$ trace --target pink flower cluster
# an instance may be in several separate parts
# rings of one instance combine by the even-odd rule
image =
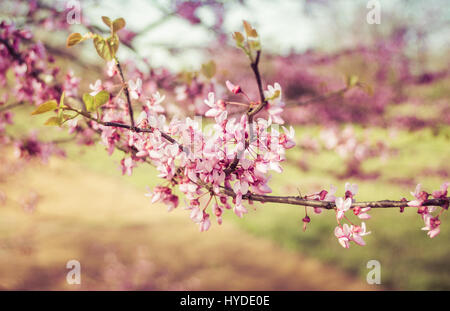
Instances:
[[[12,24],[7,23],[4,21],[0,23],[0,40],[8,44],[8,48],[5,44],[0,44],[0,87],[4,87],[7,83],[6,76],[6,72],[11,69],[15,76],[14,87],[6,94],[5,103],[10,97],[16,102],[26,101],[38,105],[47,100],[53,98],[59,98],[59,91],[52,86],[58,72],[58,68],[49,68],[48,64],[53,62],[53,58],[47,55],[44,46],[40,43],[28,45],[24,49],[25,41],[30,40],[32,36],[31,32],[17,28]]]
[[[338,225],[334,232],[340,244],[345,248],[349,248],[351,240],[358,245],[364,246],[365,242],[362,237],[371,233],[366,231],[366,226],[364,222],[359,225],[355,225],[349,220],[345,214],[351,207],[354,200],[354,196],[357,194],[358,188],[356,184],[345,183],[345,197],[338,197],[335,199],[336,211],[336,217]],[[370,212],[370,207],[362,208],[359,205],[353,208],[353,213],[359,218],[363,220],[370,219],[371,216],[366,212]],[[341,222],[345,219],[349,224]]]
[[[15,141],[15,156],[18,158],[22,158],[26,159],[33,158],[39,158],[43,163],[47,163],[50,156],[54,155],[65,156],[65,152],[52,143],[48,143],[42,142],[38,140],[35,131],[29,135],[29,136]]]
[[[215,120],[210,130],[203,130],[200,120],[188,118],[182,120],[175,118],[168,122],[164,113],[163,102],[165,97],[155,92],[150,98],[143,95],[140,81],[129,83],[131,96],[134,100],[143,102],[143,109],[136,121],[136,125],[145,132],[134,132],[127,129],[93,124],[93,127],[101,131],[102,142],[106,145],[110,153],[114,150],[116,143],[120,141],[126,141],[130,149],[134,150],[132,156],[121,161],[123,173],[130,174],[138,162],[151,161],[158,170],[160,178],[166,179],[169,183],[169,187],[158,187],[149,195],[154,203],[159,201],[168,205],[170,211],[178,206],[178,197],[172,194],[171,187],[177,185],[179,190],[185,195],[192,219],[199,224],[202,231],[206,231],[210,224],[208,209],[209,203],[214,199],[212,211],[220,225],[222,212],[231,208],[227,195],[223,194],[224,189],[233,190],[236,195],[232,202],[233,210],[238,217],[242,217],[247,211],[243,204],[243,197],[249,193],[266,194],[271,192],[268,182],[270,178],[269,171],[282,172],[281,164],[285,159],[285,150],[295,146],[293,128],[283,128],[281,133],[276,125],[267,120],[260,118],[250,124],[245,113],[240,119],[228,118],[224,100],[216,100],[213,93],[209,94],[204,104],[210,108],[205,114]],[[124,100],[116,97],[110,102],[101,115],[102,121],[129,124],[129,116],[126,112]],[[202,209],[199,198],[208,193],[210,198]],[[164,137],[163,133],[175,139],[177,143],[170,142]],[[237,158],[238,163],[231,171],[230,168]],[[255,139],[250,140],[250,126]],[[92,89],[98,89],[102,86],[100,82]],[[207,186],[207,192],[201,189]]]
[[[408,206],[414,207],[418,207],[418,214],[420,214],[425,224],[422,230],[426,230],[429,237],[432,238],[436,236],[440,233],[440,222],[439,218],[443,211],[448,209],[449,204],[447,200],[446,204],[441,209],[440,213],[434,217],[432,213],[437,209],[433,206],[424,206],[424,204],[429,198],[430,194],[425,191],[421,190],[421,184],[418,184],[414,192],[411,192],[411,195],[414,196],[415,200],[408,202]],[[440,190],[434,191],[431,195],[436,199],[446,199],[448,190],[449,182],[444,182],[441,186]]]

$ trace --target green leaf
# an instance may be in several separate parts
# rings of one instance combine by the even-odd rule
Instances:
[[[114,33],[121,29],[125,27],[126,23],[124,19],[122,18],[118,18],[114,20],[112,24],[112,29]]]
[[[61,124],[61,119],[57,117],[50,117],[44,124],[48,126],[60,126]]]
[[[248,34],[249,37],[256,38],[258,37],[258,33],[257,33],[256,29],[253,28],[250,33],[251,34]]]
[[[249,42],[250,48],[255,51],[257,51],[261,50],[261,48],[260,41],[258,40],[252,41],[254,40],[250,41]]]
[[[119,39],[117,35],[118,34],[114,34],[106,39],[100,36],[101,35],[96,35],[94,38],[94,45],[97,51],[98,55],[104,59],[104,60],[109,61],[113,59],[114,58],[119,46]]]
[[[95,111],[94,106],[94,97],[87,93],[85,93],[82,98],[85,105],[87,111],[90,112]]]
[[[108,43],[111,49],[112,54],[112,58],[114,58],[119,46],[119,39],[117,34],[114,34],[114,35],[110,37],[107,39],[107,43]]]
[[[64,122],[71,119],[75,118],[77,115],[64,114],[63,112],[62,116],[62,120],[63,118]]]
[[[240,46],[242,46],[242,44],[244,41],[244,35],[243,37],[242,33],[238,32],[234,32],[233,35],[234,40],[235,40],[237,45]]]
[[[348,87],[352,87],[356,85],[359,81],[359,80],[358,76],[354,75],[352,75],[347,78],[347,85]]]
[[[79,33],[73,33],[69,35],[66,42],[66,46],[69,47],[75,46],[77,44],[84,40],[84,37]]]
[[[94,45],[99,56],[103,58],[104,60],[109,61],[113,59],[112,51],[107,40],[102,37],[98,35],[94,38]]]
[[[89,112],[94,112],[100,107],[107,103],[109,101],[110,95],[107,91],[103,90],[93,96],[87,93],[83,95],[83,102],[85,103],[86,109]]]
[[[248,37],[250,37],[252,33],[253,28],[252,27],[247,21],[243,20],[244,29]]]
[[[110,95],[107,91],[103,90],[102,90],[94,96],[94,103],[93,107],[94,111],[98,109],[100,107],[105,104],[109,101]]]
[[[38,106],[36,110],[35,110],[30,114],[35,115],[41,114],[43,113],[54,110],[57,108],[57,104],[56,100],[50,100]]]
[[[110,28],[112,27],[112,23],[109,17],[103,16],[101,17],[103,22]]]
[[[215,75],[216,71],[216,65],[214,61],[212,60],[207,63],[203,64],[202,65],[201,72],[209,79],[210,79]]]
[[[61,95],[59,103],[59,107],[64,107],[64,103],[65,91],[63,91]]]

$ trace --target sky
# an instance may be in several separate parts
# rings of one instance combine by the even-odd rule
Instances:
[[[301,51],[312,48],[329,50],[352,45],[357,40],[361,41],[368,37],[360,34],[365,33],[382,32],[389,23],[393,23],[400,17],[414,28],[433,19],[433,13],[450,23],[450,7],[447,0],[379,0],[381,11],[381,25],[369,25],[366,21],[366,16],[370,9],[366,7],[369,0],[314,0],[318,5],[305,6],[305,2],[310,0],[245,0],[245,7],[233,0],[228,0],[226,4],[227,11],[224,26],[227,33],[242,29],[242,19],[248,20],[255,25],[261,37],[263,48],[275,53],[285,54],[292,50]],[[186,47],[207,46],[214,38],[212,33],[201,26],[194,26],[179,18],[169,18],[159,26],[139,37],[135,44],[141,55],[149,56],[153,64],[162,65],[174,69],[187,69],[198,68],[204,58],[200,49],[183,48]],[[160,19],[163,15],[154,3],[167,7],[168,0],[121,0],[98,1],[98,6],[89,1],[81,1],[83,14],[93,22],[100,21],[102,15],[125,18],[130,29],[137,31]],[[448,22],[446,27],[439,26],[435,31],[435,35],[430,37],[432,46],[449,48],[450,28]],[[214,15],[208,8],[200,8],[198,15],[206,25],[213,23]],[[166,49],[167,45],[181,48],[184,52],[173,57]],[[334,10],[327,9],[319,3],[326,1]]]

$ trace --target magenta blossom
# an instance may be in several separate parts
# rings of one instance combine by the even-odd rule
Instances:
[[[347,182],[345,185],[345,198],[349,198],[353,199],[353,197],[357,194],[358,190],[358,188],[357,184],[351,184]]]
[[[439,198],[443,199],[447,197],[447,193],[449,185],[449,182],[445,182],[441,185],[440,190],[436,191],[433,192],[432,195],[434,198],[439,199]]]
[[[421,184],[418,184],[416,187],[414,192],[411,192],[411,194],[417,199],[407,203],[408,206],[415,207],[421,207],[423,203],[427,200],[429,195],[427,192],[423,191],[421,191]]]
[[[370,211],[371,207],[362,208],[359,206],[357,206],[353,208],[353,213],[359,217],[361,219],[366,220],[371,218],[371,216],[366,212]]]
[[[425,224],[425,227],[422,228],[422,230],[426,230],[428,231],[427,234],[430,238],[434,238],[436,236],[440,233],[440,223],[441,223],[438,217],[439,216],[433,217],[431,216],[433,215],[427,214],[423,216]]]
[[[239,85],[235,85],[231,82],[228,80],[226,81],[226,85],[228,89],[228,90],[234,94],[238,94],[242,92],[241,87]]]

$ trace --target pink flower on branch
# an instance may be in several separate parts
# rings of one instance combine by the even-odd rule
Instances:
[[[351,236],[350,227],[346,224],[342,225],[344,226],[338,226],[335,228],[334,233],[342,247],[347,248],[349,248],[350,244],[350,234]]]
[[[428,231],[427,234],[430,238],[434,238],[436,236],[440,233],[440,227],[441,221],[440,223],[439,217],[433,217],[432,215],[428,214],[427,214],[423,216],[425,224],[425,225],[426,226],[421,229],[424,230]]]
[[[131,79],[128,83],[129,88],[130,96],[132,99],[139,99],[142,94],[142,81],[139,77],[135,82],[132,80]]]
[[[426,192],[421,190],[421,184],[418,184],[416,187],[414,192],[411,192],[411,196],[412,195],[417,199],[407,203],[408,206],[415,207],[420,207],[428,198],[429,194]]]
[[[238,217],[243,217],[247,210],[244,204],[251,204],[255,201],[302,205],[314,207],[316,212],[335,207],[338,224],[334,233],[342,247],[349,248],[351,240],[359,245],[365,245],[364,236],[368,234],[364,221],[360,226],[352,223],[345,213],[354,205],[353,214],[363,220],[369,219],[370,206],[379,207],[375,204],[355,203],[354,198],[358,190],[357,186],[346,182],[344,197],[335,198],[336,187],[306,196],[270,196],[270,171],[281,172],[286,151],[296,145],[294,127],[282,127],[283,131],[278,131],[275,125],[284,123],[282,115],[285,104],[282,99],[282,90],[280,84],[268,85],[267,90],[263,89],[258,69],[259,55],[251,64],[258,82],[259,102],[252,102],[238,85],[225,81],[230,92],[247,97],[249,105],[239,118],[229,118],[225,101],[216,99],[213,92],[215,84],[209,85],[195,78],[191,84],[172,87],[182,90],[182,99],[196,104],[202,104],[201,98],[208,92],[208,98],[203,102],[209,107],[204,116],[214,118],[213,130],[207,131],[194,119],[185,117],[167,120],[172,113],[169,108],[168,115],[163,106],[164,97],[156,89],[168,90],[168,97],[172,98],[171,87],[164,87],[166,76],[153,72],[148,75],[131,66],[127,71],[133,79],[126,83],[120,67],[111,62],[107,64],[107,76],[120,78],[123,89],[112,95],[107,104],[102,105],[97,114],[88,114],[84,111],[71,110],[82,115],[87,122],[67,121],[71,133],[85,137],[93,144],[92,135],[99,134],[109,153],[119,148],[127,154],[121,162],[122,173],[130,175],[138,164],[146,162],[155,166],[161,178],[165,179],[165,186],[157,186],[148,195],[153,203],[161,202],[167,205],[169,212],[177,207],[179,199],[173,190],[178,189],[189,203],[190,217],[199,227],[200,231],[207,231],[211,225],[210,215],[215,215],[218,223],[222,223],[223,213],[231,208]],[[72,76],[67,76],[64,86],[48,87],[46,83],[35,77],[30,80],[30,72],[38,72],[54,80],[57,72],[33,66],[45,57],[45,50],[39,45],[33,45],[29,52],[20,51],[15,44],[11,49],[24,57],[24,61],[12,59],[15,54],[1,48],[1,60],[6,59],[6,63],[20,83],[14,93],[19,100],[29,100],[38,105],[67,88],[66,95],[75,97],[78,81]],[[430,237],[435,237],[440,231],[439,215],[433,216],[434,208],[430,202],[441,206],[447,195],[448,183],[444,183],[438,191],[433,192],[434,199],[428,200],[429,195],[418,187],[413,194],[414,198],[408,205],[417,207]],[[358,144],[353,134],[346,130],[344,152],[355,153],[356,160],[364,158],[365,148],[357,148]],[[47,154],[45,146],[31,141],[16,145],[20,155]],[[115,84],[112,78],[103,82],[99,80],[90,85],[92,95],[105,89],[112,90]],[[341,137],[337,136],[327,141],[327,145],[339,146]],[[262,109],[268,112],[268,118],[257,118],[256,114]],[[200,208],[200,198],[209,194],[209,202]],[[0,126],[3,130],[8,117],[3,113]],[[306,215],[302,220],[305,229],[311,219]],[[398,208],[408,203],[389,201]],[[196,5],[187,7],[191,15],[196,10]],[[146,90],[153,90],[149,96],[144,95],[143,82]],[[132,103],[129,99],[136,100],[142,99],[141,103]],[[381,206],[388,201],[377,201]],[[232,203],[226,200],[233,197]],[[130,98],[125,97],[128,90]]]
[[[227,112],[225,109],[225,104],[223,100],[218,100],[216,103],[215,100],[214,93],[210,92],[208,95],[208,99],[204,100],[205,104],[211,108],[205,113],[205,116],[209,117],[213,117],[219,124],[223,122],[227,117]]]
[[[433,192],[432,195],[435,198],[439,198],[443,199],[447,197],[447,193],[449,185],[449,182],[445,182],[441,185],[440,190],[438,190]]]
[[[353,199],[353,197],[357,194],[358,190],[358,188],[357,184],[351,184],[347,182],[345,185],[345,198],[349,198]]]
[[[228,90],[234,94],[238,94],[242,92],[242,90],[240,86],[239,85],[235,85],[231,82],[228,80],[226,81],[226,85],[228,89]]]
[[[362,208],[359,206],[357,206],[353,208],[353,213],[359,217],[361,219],[366,220],[371,218],[371,216],[366,212],[370,211],[371,207]]]
[[[349,210],[352,204],[352,202],[351,198],[344,199],[340,197],[339,197],[335,199],[336,209],[336,217],[338,221],[342,219],[345,215],[345,212]]]
[[[90,84],[89,87],[92,91],[91,90],[90,95],[94,96],[104,89],[103,84],[102,86],[102,82],[99,78],[94,84]]]
[[[273,122],[279,124],[284,124],[284,120],[282,119],[281,114],[283,113],[285,104],[282,100],[282,93],[281,86],[277,83],[275,83],[274,86],[269,85],[267,90],[264,91],[264,96],[267,102],[267,110],[269,114],[269,123]]]

